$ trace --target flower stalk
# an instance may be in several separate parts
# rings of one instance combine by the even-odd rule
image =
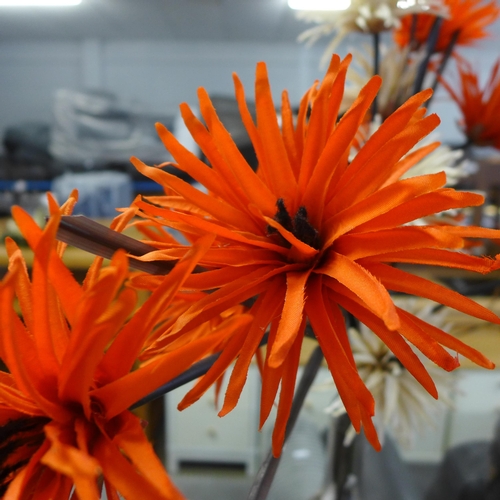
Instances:
[[[301,378],[295,393],[286,429],[284,443],[291,434],[295,425],[308,392],[315,379],[324,357],[320,346],[317,346],[311,355],[305,367]],[[275,457],[271,448],[257,473],[257,475],[246,500],[265,500],[268,494],[279,465],[281,456]]]

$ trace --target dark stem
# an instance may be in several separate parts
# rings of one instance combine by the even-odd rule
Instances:
[[[463,150],[464,152],[474,144],[473,140],[471,138],[467,138],[464,142],[459,144],[451,145],[451,149],[454,150]]]
[[[192,365],[191,367],[170,381],[161,386],[143,398],[132,405],[129,409],[131,410],[141,406],[150,402],[196,379],[207,373],[221,354],[220,352],[209,356]],[[268,334],[266,333],[261,341],[260,346],[266,345],[268,340]]]
[[[340,500],[347,500],[349,497],[349,492],[346,488],[348,478],[353,472],[356,437],[353,442],[346,446],[344,442],[346,434],[351,424],[349,416],[345,413],[338,417],[335,432],[333,464],[333,476],[336,494],[335,499]]]
[[[419,67],[415,81],[414,85],[413,94],[415,94],[421,91],[426,73],[427,71],[430,59],[434,52],[438,39],[441,25],[444,19],[440,17],[436,17],[430,32],[426,47],[426,54]]]
[[[134,258],[133,256],[142,256],[157,249],[153,247],[111,229],[84,216],[62,216],[60,224],[57,233],[56,238],[60,241],[98,256],[110,259],[118,249],[124,249],[131,255],[129,258],[129,264],[132,268],[152,274],[159,275],[166,275],[172,270],[176,262],[156,261],[158,262],[144,262]]]
[[[412,21],[410,33],[410,37],[409,46],[410,50],[417,50],[416,34],[418,19],[418,17],[415,13],[412,17]]]
[[[317,374],[319,368],[323,359],[323,353],[318,345],[311,355],[305,367],[300,381],[295,393],[285,433],[285,442],[291,434],[307,394]],[[266,499],[280,462],[280,457],[274,457],[270,449],[257,474],[248,496],[246,500],[264,500]]]
[[[379,75],[380,71],[380,35],[377,31],[377,33],[373,33],[373,37],[372,38],[373,42],[374,60],[374,75]],[[378,100],[376,95],[372,104],[372,119],[377,115],[378,111]]]
[[[221,353],[216,353],[196,363],[177,377],[168,382],[135,403],[130,408],[130,410],[134,409],[152,401],[175,389],[184,385],[200,377],[208,372],[208,371],[218,358]]]
[[[449,44],[448,45],[445,52],[444,52],[439,66],[436,72],[433,84],[432,85],[433,94],[427,102],[427,108],[429,108],[432,100],[434,96],[439,85],[440,79],[446,67],[450,57],[456,44],[458,38],[460,34],[460,30],[456,30],[453,34]]]

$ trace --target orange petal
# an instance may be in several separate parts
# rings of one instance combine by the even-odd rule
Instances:
[[[410,252],[414,250],[413,254],[416,254],[422,249],[439,247],[449,249],[459,249],[464,246],[462,238],[455,237],[440,230],[439,226],[435,228],[429,227],[406,226],[392,229],[382,230],[376,232],[348,234],[340,237],[335,243],[335,251],[344,255],[352,260],[357,260],[361,258],[377,256],[379,254],[398,252]]]
[[[109,380],[113,380],[129,372],[138,356],[145,339],[151,332],[156,323],[158,314],[168,306],[173,299],[187,277],[198,263],[200,259],[213,242],[213,235],[207,235],[195,243],[192,248],[165,278],[163,282],[153,293],[137,312],[133,316],[107,351],[99,368],[109,376]],[[119,364],[115,360],[120,360]]]
[[[271,368],[275,368],[283,363],[287,357],[291,347],[295,342],[297,336],[302,336],[304,327],[302,324],[304,309],[306,284],[309,277],[310,272],[292,272],[286,274],[286,291],[283,308],[281,312],[281,317],[275,341],[273,343],[271,353],[268,362]]]
[[[270,188],[277,199],[282,198],[291,205],[295,197],[297,183],[287,155],[278,124],[277,117],[268,78],[266,64],[259,62],[256,69],[255,90],[257,121],[257,129],[262,142],[262,152],[265,157],[259,157],[259,169],[264,169],[266,178],[270,181]]]
[[[91,397],[95,398],[101,402],[105,415],[108,420],[125,410],[161,386],[177,376],[210,352],[211,348],[225,338],[227,332],[223,331],[215,334],[205,336],[166,354],[160,356],[154,360],[134,371],[91,392]]]
[[[411,274],[384,264],[376,263],[366,263],[366,267],[376,276],[381,280],[385,287],[393,291],[405,293],[430,299],[447,306],[451,307],[464,313],[496,324],[500,324],[500,318],[490,311],[472,300],[460,294],[428,280]]]
[[[295,336],[293,344],[289,350],[289,354],[284,362],[284,367],[281,382],[281,387],[278,405],[277,415],[272,437],[272,450],[275,457],[280,455],[284,442],[294,395],[296,384],[297,373],[299,365],[303,335]],[[305,327],[305,319],[301,326],[302,331]]]
[[[155,453],[152,446],[147,439],[139,419],[127,411],[121,415],[121,425],[119,430],[113,439],[118,448],[123,451],[135,467],[139,474],[159,491],[162,492],[162,498],[166,498],[174,500],[184,498],[179,491],[173,484],[166,473],[165,469]]]
[[[247,378],[248,369],[251,361],[261,341],[268,326],[274,317],[278,314],[283,302],[284,295],[283,284],[280,279],[276,279],[268,285],[266,292],[259,295],[250,312],[254,315],[254,320],[249,331],[245,342],[242,347],[241,352],[232,371],[225,397],[223,406],[218,415],[223,416],[230,412],[236,406]]]
[[[384,214],[397,207],[421,195],[435,190],[443,186],[446,181],[446,175],[442,171],[441,173],[426,175],[403,180],[392,184],[378,191],[359,202],[334,215],[327,220],[324,225],[327,232],[324,246],[330,246],[336,238],[380,215]]]
[[[323,352],[333,378],[338,387],[347,387],[347,392],[343,392],[343,399],[347,411],[355,428],[359,429],[359,413],[358,404],[363,405],[371,415],[374,410],[374,401],[372,396],[361,379],[356,369],[351,363],[350,359],[346,354],[330,321],[327,313],[322,292],[322,281],[321,276],[311,278],[308,284],[306,307],[306,313]]]
[[[408,222],[446,210],[465,207],[482,205],[484,201],[484,197],[474,193],[461,192],[448,188],[442,188],[408,200],[401,204],[380,215],[373,218],[353,229],[353,232],[367,232],[380,230],[399,226]]]
[[[487,274],[495,269],[495,262],[491,258],[483,257],[478,257],[459,252],[439,249],[419,249],[417,250],[408,250],[392,252],[369,257],[370,261],[394,263],[395,262],[417,264],[446,267],[467,270],[483,274]]]
[[[350,147],[361,122],[380,88],[381,82],[380,77],[373,77],[361,91],[356,101],[342,118],[328,140],[322,153],[309,178],[300,176],[299,185],[307,186],[301,202],[308,210],[313,225],[319,228],[325,202],[326,192],[338,161]]]
[[[438,395],[436,387],[432,379],[423,364],[401,336],[398,332],[388,330],[386,326],[372,313],[361,304],[358,301],[354,294],[349,295],[345,290],[338,290],[338,286],[332,285],[332,289],[338,291],[332,299],[338,303],[357,318],[375,333],[387,346],[422,386],[436,399]],[[328,281],[324,282],[329,286],[331,285]]]
[[[230,331],[231,337],[223,349],[220,355],[212,366],[208,371],[184,397],[178,405],[179,410],[185,409],[199,399],[209,388],[213,384],[217,381],[235,359],[241,350],[248,335],[248,326],[253,317],[249,315],[246,317],[250,320],[236,329],[233,326]]]
[[[150,481],[137,471],[136,467],[125,457],[118,447],[102,434],[96,440],[94,447],[94,456],[98,459],[103,471],[104,477],[128,500],[142,500],[146,498],[149,500],[166,500],[166,492],[161,490],[161,484],[156,484]],[[173,488],[170,492],[173,500],[179,500],[184,497]]]
[[[327,261],[319,268],[315,272],[319,274],[324,274],[338,281],[352,291],[365,303],[367,308],[373,311],[376,315],[382,319],[389,329],[394,330],[399,327],[399,318],[392,300],[389,294],[383,285],[368,271],[357,263],[348,258],[338,253],[332,252]]]
[[[40,461],[42,463],[61,474],[71,477],[74,483],[78,495],[81,500],[100,500],[100,493],[97,488],[97,478],[101,470],[99,463],[96,459],[84,452],[76,448],[61,441],[59,436],[60,432],[56,424],[49,423],[45,428],[46,435],[51,444],[49,449],[43,456]]]

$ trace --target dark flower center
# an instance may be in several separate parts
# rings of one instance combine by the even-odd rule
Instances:
[[[90,407],[94,418],[100,419],[104,419],[105,412],[104,407],[100,401],[92,397],[91,396]]]
[[[292,218],[289,213],[282,198],[279,198],[276,203],[277,207],[277,211],[273,219],[295,236],[299,240],[316,249],[320,249],[319,233],[309,221],[306,208],[303,206],[299,207],[294,217]],[[268,225],[267,230],[268,234],[275,234],[279,232],[273,227]]]
[[[0,426],[0,497],[4,494],[12,480],[22,467],[26,465],[45,439],[43,427],[51,420],[45,417],[35,416],[37,417],[24,417],[17,419],[7,421],[3,426]]]
[[[390,363],[394,363],[394,362],[399,365],[401,369],[405,370],[406,368],[403,364],[400,359],[393,355],[392,355],[387,359],[385,361],[385,365],[389,365]]]

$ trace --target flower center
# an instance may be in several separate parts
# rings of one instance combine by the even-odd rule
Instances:
[[[91,396],[90,407],[90,408],[94,418],[100,420],[105,420],[105,411],[103,406],[101,402],[96,399],[92,397]]]
[[[306,208],[303,206],[299,207],[294,217],[292,218],[289,213],[282,198],[279,198],[276,203],[277,207],[277,211],[273,219],[295,236],[299,240],[316,249],[320,248],[319,234],[315,227],[309,222]],[[267,230],[268,234],[276,234],[278,230],[268,225]]]
[[[10,483],[15,476],[29,461],[32,456],[39,448],[45,438],[43,427],[51,421],[47,417],[36,416],[34,417],[22,417],[18,419],[8,420],[4,425],[0,426],[0,495],[2,498]]]

